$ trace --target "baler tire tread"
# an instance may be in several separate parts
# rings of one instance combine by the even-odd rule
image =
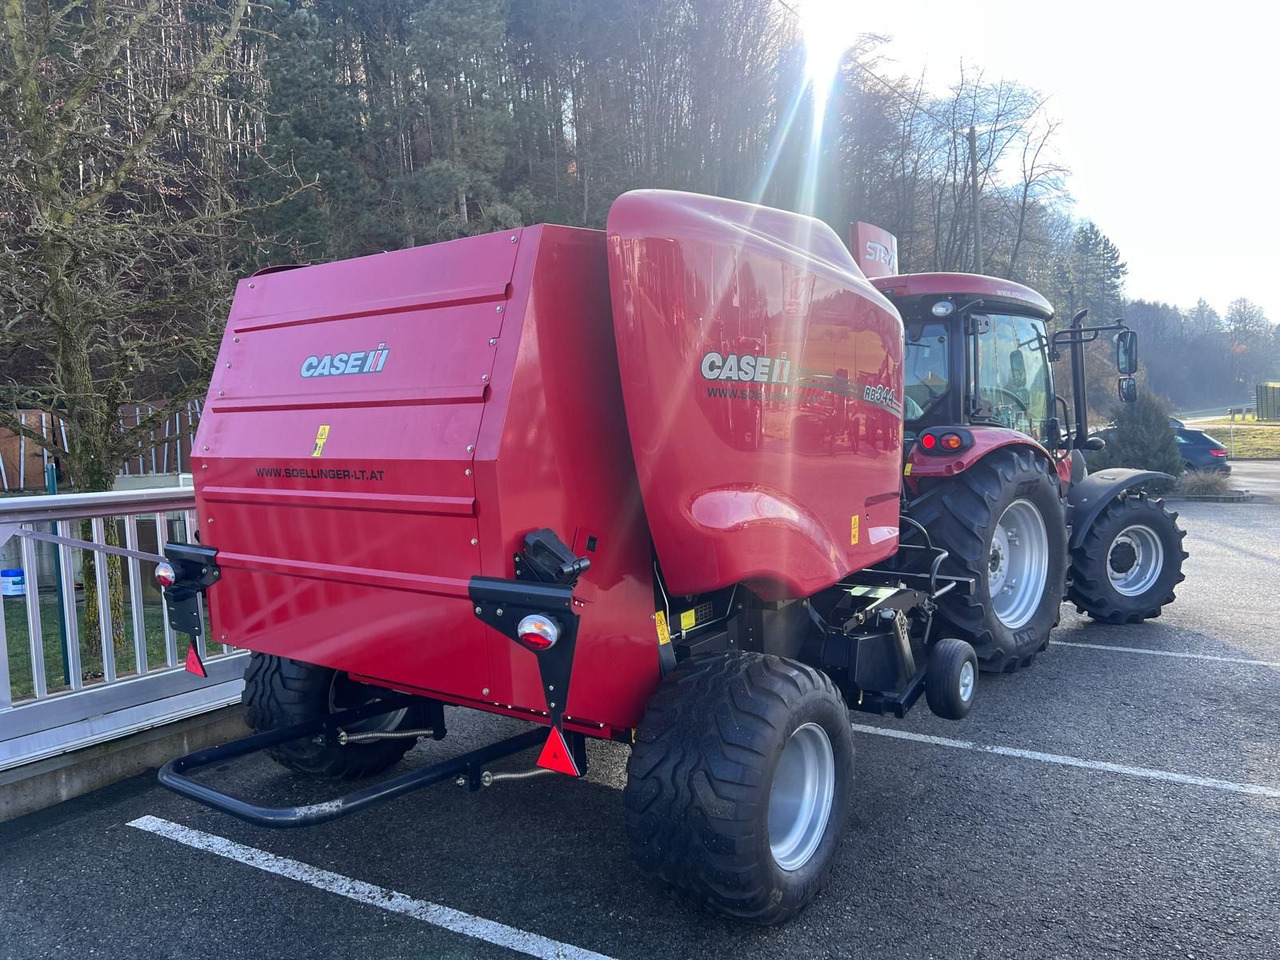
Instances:
[[[806,665],[763,654],[735,651],[687,660],[666,677],[649,704],[633,745],[624,795],[626,829],[632,853],[642,870],[707,908],[734,918],[760,924],[782,923],[796,915],[816,895],[835,858],[848,819],[853,741],[845,703],[827,675]],[[791,874],[774,863],[768,842],[767,815],[772,775],[798,715],[805,722],[820,716],[832,742],[836,764],[835,796],[827,827],[813,857]]]
[[[1114,624],[1132,624],[1159,617],[1164,606],[1176,600],[1175,587],[1186,579],[1181,564],[1190,555],[1182,548],[1186,533],[1177,525],[1178,513],[1165,507],[1162,501],[1150,499],[1144,491],[1135,496],[1127,496],[1111,502],[1095,520],[1079,546],[1071,551],[1071,572],[1067,595],[1078,611],[1101,623]],[[1158,581],[1143,596],[1125,597],[1110,589],[1106,567],[1111,542],[1130,522],[1140,522],[1155,529],[1161,537],[1164,550],[1164,568]]]
[[[242,701],[246,724],[257,733],[312,719],[328,712],[329,689],[335,675],[333,670],[300,661],[254,652],[249,658]],[[267,749],[266,753],[283,766],[312,777],[329,780],[353,780],[375,775],[395,765],[416,744],[412,737],[338,746],[298,740]],[[415,711],[411,710],[402,726],[413,724]]]
[[[987,539],[984,529],[998,520],[994,507],[1019,474],[1038,473],[1046,489],[1059,490],[1059,479],[1050,461],[1028,449],[996,450],[978,463],[942,483],[917,502],[910,515],[928,530],[933,543],[951,552],[940,572],[946,575],[969,577],[981,582],[986,561]],[[1044,516],[1051,554],[1046,594],[1052,596],[1047,611],[1043,606],[1032,619],[1044,621],[1037,629],[1027,624],[1016,633],[1034,632],[1029,641],[1000,639],[991,628],[982,599],[973,592],[955,590],[938,601],[938,616],[952,627],[954,632],[973,646],[983,671],[1005,673],[1029,666],[1047,646],[1051,632],[1059,623],[1061,602],[1066,593],[1067,553],[1065,517],[1059,495],[1056,516]],[[1054,540],[1060,544],[1060,551],[1054,551]]]

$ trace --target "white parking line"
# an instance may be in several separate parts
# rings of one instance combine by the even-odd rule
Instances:
[[[453,932],[544,960],[612,960],[607,956],[440,905],[425,901],[238,843],[222,837],[149,815],[131,821],[128,825],[272,874],[276,874],[343,897],[390,912],[407,916]]]
[[[1280,800],[1280,789],[1195,776],[1149,768],[1091,760],[1008,747],[978,744],[973,742],[854,723],[852,727],[855,732],[964,750],[987,753],[1052,764],[1093,770],[1172,783],[1185,786],[1194,786]]]
[[[1210,661],[1276,668],[1280,668],[1280,662],[1267,661],[1193,653],[1157,650],[1114,645],[1052,640],[1051,645],[1058,646],[1073,647],[1178,658]]]

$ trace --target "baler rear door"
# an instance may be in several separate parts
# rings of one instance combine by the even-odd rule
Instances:
[[[216,546],[224,580],[211,597],[216,629],[226,634],[224,642],[439,691],[477,698],[489,680],[482,625],[471,615],[467,583],[481,568],[472,461],[519,243],[516,231],[260,276],[240,282],[195,444],[194,468],[205,543]]]
[[[625,194],[613,204],[607,224],[612,305],[624,402],[645,510],[668,587],[675,594],[694,594],[745,582],[769,599],[807,596],[896,550],[901,476],[903,325],[894,307],[866,280],[832,229],[813,218],[738,202],[669,191],[645,190]]]

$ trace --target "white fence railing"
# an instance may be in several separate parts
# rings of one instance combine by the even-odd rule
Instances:
[[[201,651],[209,675],[206,680],[185,672],[178,639],[171,627],[152,574],[167,540],[190,540],[197,525],[193,490],[186,487],[93,494],[73,494],[0,499],[0,549],[15,537],[21,546],[22,594],[12,575],[7,582],[9,594],[0,600],[0,770],[135,732],[232,703],[240,698],[246,654],[225,646]],[[95,618],[86,610],[82,580],[91,567],[96,594]],[[92,553],[93,564],[85,564],[85,553]],[[119,579],[109,569],[118,563]],[[96,619],[96,630],[84,629]]]

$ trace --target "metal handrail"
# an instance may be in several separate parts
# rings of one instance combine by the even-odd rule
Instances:
[[[201,645],[209,675],[204,680],[184,671],[164,604],[158,604],[159,619],[150,629],[163,625],[163,654],[148,650],[148,615],[144,613],[144,564],[162,559],[147,540],[154,524],[157,550],[163,552],[169,524],[178,522],[184,539],[192,540],[198,532],[193,487],[170,487],[123,491],[0,498],[0,546],[16,539],[26,579],[25,595],[4,597],[0,606],[24,605],[26,638],[7,630],[0,614],[0,770],[220,707],[239,699],[246,653],[221,644],[208,651]],[[99,637],[83,637],[77,600],[76,558],[80,549],[103,559],[106,553],[121,555],[127,570],[125,640],[117,651],[112,628],[106,562],[95,563]],[[25,645],[30,667],[30,691],[17,692],[10,682],[8,654],[12,643]],[[49,666],[64,676],[46,677],[44,620],[56,611],[61,627],[62,660],[49,659]],[[81,652],[101,650],[101,676],[83,676]],[[107,544],[107,530],[118,521],[124,529],[122,546]],[[55,550],[57,573],[51,576],[43,549]],[[81,521],[90,528],[89,539],[83,539]]]
[[[0,523],[25,523],[83,519],[132,513],[180,511],[192,509],[194,505],[194,488],[173,487],[90,493],[74,493],[0,498]]]

